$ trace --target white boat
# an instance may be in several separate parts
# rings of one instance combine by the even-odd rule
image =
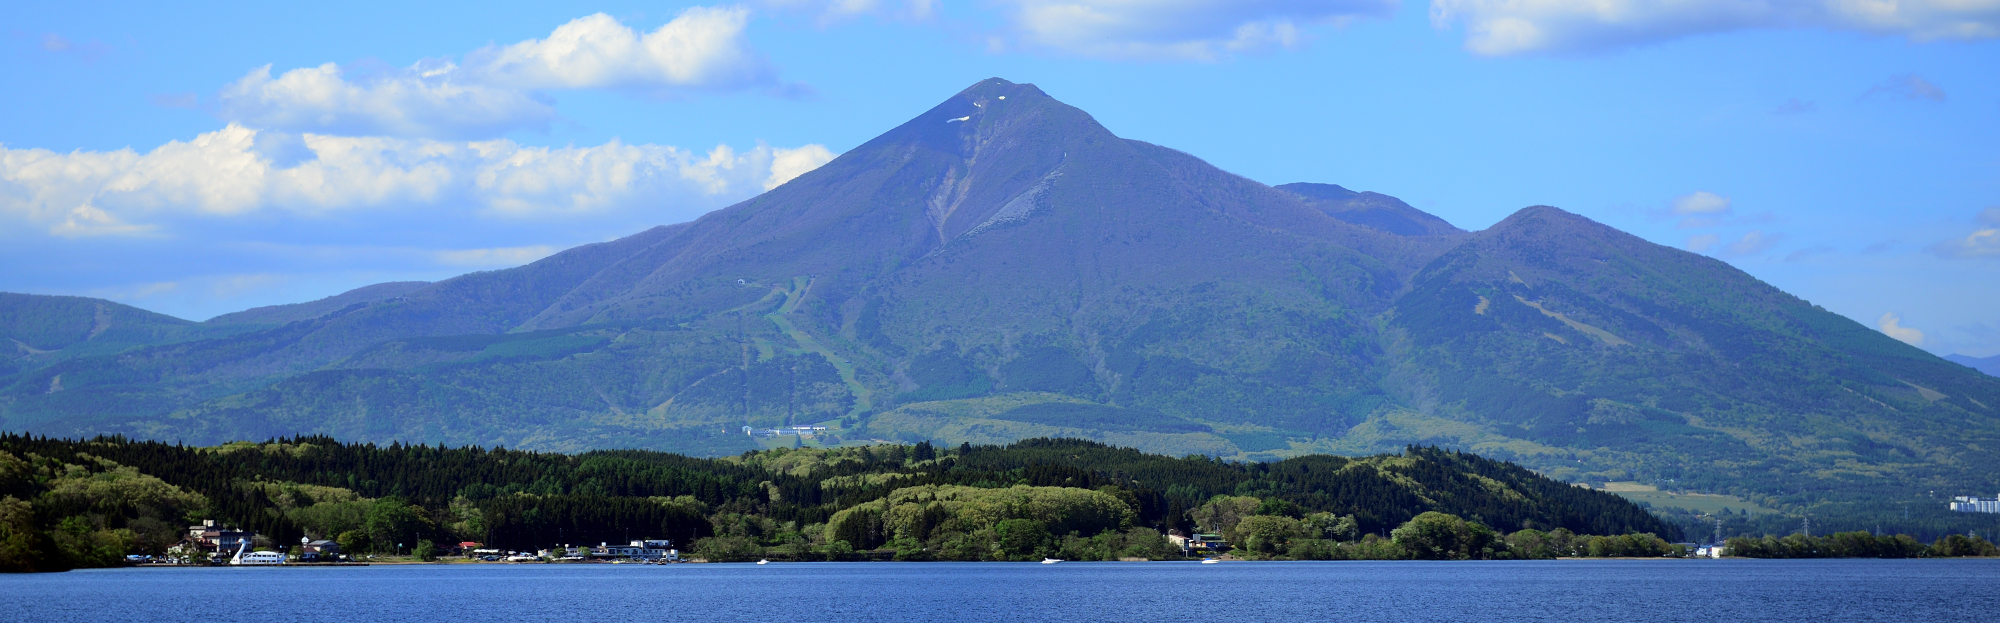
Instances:
[[[1219,559],[1210,557],[1212,558],[1204,558],[1201,562],[1201,564],[1218,564],[1221,562]]]
[[[230,560],[230,565],[284,565],[287,559],[285,554],[273,551],[246,551],[248,547],[248,541],[244,540],[236,553]]]
[[[763,565],[771,563],[768,559],[761,559],[754,564]]]
[[[1048,565],[1057,564],[1065,561],[1061,559],[1051,558],[1045,558],[1040,564]]]

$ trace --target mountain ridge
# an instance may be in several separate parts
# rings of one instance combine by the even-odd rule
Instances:
[[[1161,452],[1261,460],[1319,452],[1367,453],[1419,442],[1472,449],[1574,481],[1641,480],[1809,500],[1852,482],[1888,496],[1922,480],[1988,490],[1996,485],[1989,445],[2000,441],[2000,384],[1791,296],[1719,260],[1660,246],[1551,206],[1525,207],[1483,231],[1467,232],[1392,197],[1328,184],[1265,185],[1218,169],[1185,152],[1115,136],[1089,115],[1030,86],[990,78],[774,190],[696,219],[558,253],[522,267],[345,293],[313,304],[222,316],[201,337],[65,358],[23,359],[0,382],[0,427],[68,437],[107,433],[202,442],[321,433],[359,441],[486,444],[568,451],[629,446],[723,455],[778,442],[742,431],[825,422],[833,438],[987,443],[1062,433]]]

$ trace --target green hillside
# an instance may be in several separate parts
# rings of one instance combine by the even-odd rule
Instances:
[[[1543,548],[1512,551],[1497,535],[1511,532],[1539,544],[1547,535],[1598,535],[1659,546],[1677,530],[1619,497],[1546,479],[1518,466],[1428,447],[1363,458],[1313,456],[1266,464],[1229,464],[1201,457],[1171,458],[1074,440],[1030,440],[1004,446],[878,446],[829,450],[774,450],[712,460],[635,450],[558,454],[466,447],[347,444],[321,437],[200,448],[153,442],[51,440],[0,434],[0,572],[115,565],[127,552],[163,555],[190,522],[206,518],[257,531],[279,546],[306,536],[339,540],[348,554],[391,553],[397,544],[476,542],[513,550],[646,538],[668,538],[689,555],[709,558],[1037,560],[1048,554],[1081,560],[1182,557],[1163,537],[1169,530],[1241,532],[1246,557],[1551,557]],[[1394,528],[1439,513],[1490,537],[1484,547],[1454,555],[1417,547],[1423,539],[1381,539]]]
[[[717,456],[778,444],[839,446],[883,441],[998,444],[1041,436],[1076,437],[1166,454],[1266,461],[1318,453],[1373,454],[1417,443],[1472,449],[1575,482],[1638,481],[1672,491],[1733,494],[1772,508],[1890,518],[1936,491],[1999,491],[2000,380],[1932,356],[1786,294],[1716,260],[1649,243],[1553,207],[1529,207],[1483,232],[1465,232],[1389,196],[1326,184],[1265,185],[1221,171],[1184,152],[1116,137],[1090,117],[1031,86],[987,79],[825,165],[760,196],[689,222],[568,250],[529,265],[426,284],[385,284],[306,304],[253,310],[198,324],[159,318],[155,333],[85,351],[95,316],[131,308],[39,296],[17,339],[34,349],[71,348],[71,356],[20,355],[0,379],[0,427],[71,438],[110,434],[202,444],[314,433],[358,441],[495,445],[561,452],[627,446]],[[811,424],[830,427],[810,440],[751,437],[742,431]]]

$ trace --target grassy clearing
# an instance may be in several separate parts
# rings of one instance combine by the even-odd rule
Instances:
[[[821,356],[834,366],[843,382],[855,398],[855,404],[848,414],[857,416],[872,409],[872,391],[859,381],[853,364],[792,324],[787,316],[795,309],[813,282],[808,277],[794,277],[791,289],[783,291],[785,301],[774,311],[763,316],[795,341],[802,350]]]
[[[1737,514],[1747,511],[1759,514],[1780,512],[1734,496],[1715,494],[1678,493],[1658,490],[1655,486],[1629,482],[1606,482],[1603,490],[1636,502],[1646,502],[1655,507],[1676,508],[1703,513],[1716,513],[1726,509]]]

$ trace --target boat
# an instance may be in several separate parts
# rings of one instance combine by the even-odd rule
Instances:
[[[248,539],[242,541],[238,551],[230,560],[229,564],[238,566],[251,565],[284,565],[287,559],[285,554],[273,551],[248,551]]]
[[[754,564],[763,565],[771,563],[768,559],[761,559]]]
[[[1201,564],[1218,564],[1221,562],[1219,558],[1210,557],[1208,558],[1204,558],[1201,562]]]
[[[1065,561],[1061,559],[1051,558],[1045,558],[1040,564],[1048,565],[1057,564]]]

